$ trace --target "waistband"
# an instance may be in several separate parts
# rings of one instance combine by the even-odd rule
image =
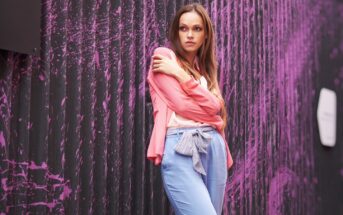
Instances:
[[[176,152],[183,155],[192,157],[193,167],[195,171],[206,176],[206,172],[203,167],[199,153],[207,154],[207,148],[211,141],[212,137],[207,132],[216,130],[214,127],[208,126],[200,126],[198,127],[176,128],[169,128],[167,131],[167,135],[182,134],[181,138],[175,146],[174,149]]]
[[[210,126],[197,126],[195,127],[189,127],[173,128],[168,128],[167,131],[166,135],[183,134],[185,132],[191,132],[193,130],[201,130],[202,132],[215,131],[217,130],[214,127]]]

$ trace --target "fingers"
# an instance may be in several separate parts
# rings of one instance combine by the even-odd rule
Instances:
[[[154,59],[160,59],[161,60],[165,58],[163,55],[157,54],[155,54],[151,57]]]
[[[153,58],[152,63],[155,64],[161,64],[162,62],[162,60],[154,60]]]
[[[161,64],[159,63],[161,62],[156,62],[156,60],[153,60],[152,63],[152,71],[154,72],[158,71]]]
[[[159,68],[159,65],[157,64],[153,64],[152,67],[153,70],[155,70]]]
[[[161,61],[157,60],[153,60],[152,63],[153,67],[156,67],[160,65],[161,63]]]
[[[156,54],[152,56],[152,71],[154,72],[158,72],[162,71],[161,68],[164,61],[165,59],[166,61],[166,57],[163,57],[165,56],[158,54]]]
[[[160,57],[162,56],[158,55],[154,55],[152,58],[152,67],[153,71],[157,71],[161,65],[162,61],[162,59]]]

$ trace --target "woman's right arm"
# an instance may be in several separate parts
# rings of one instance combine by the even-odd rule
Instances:
[[[163,73],[154,73],[149,70],[148,80],[150,87],[152,87],[160,98],[166,103],[168,107],[183,117],[200,122],[211,124],[215,126],[219,129],[221,129],[223,125],[223,121],[219,115],[210,115],[189,96],[185,92],[181,87],[177,80],[170,76]]]

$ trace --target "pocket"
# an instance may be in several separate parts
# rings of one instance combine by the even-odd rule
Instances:
[[[179,136],[181,135],[170,135],[165,138],[165,143],[163,155],[161,164],[163,168],[167,167],[167,166],[170,161],[169,160],[171,156],[172,158],[174,151],[174,147],[179,140]]]
[[[218,133],[217,134],[217,138],[220,143],[221,147],[223,150],[225,154],[225,157],[227,157],[226,147],[225,143],[226,144],[222,136]]]
[[[227,165],[227,155],[226,144],[222,136],[218,133],[216,133],[215,136],[216,136],[216,140],[217,140],[220,146],[220,149],[221,153],[220,153],[222,158],[225,162],[225,165]]]

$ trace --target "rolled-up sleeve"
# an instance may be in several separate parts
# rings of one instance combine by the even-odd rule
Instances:
[[[221,103],[219,99],[215,96],[208,90],[201,86],[195,79],[191,78],[191,79],[181,83],[180,84],[182,88],[192,99],[196,101],[198,105],[202,107],[208,114],[213,115],[217,115],[221,108]]]

